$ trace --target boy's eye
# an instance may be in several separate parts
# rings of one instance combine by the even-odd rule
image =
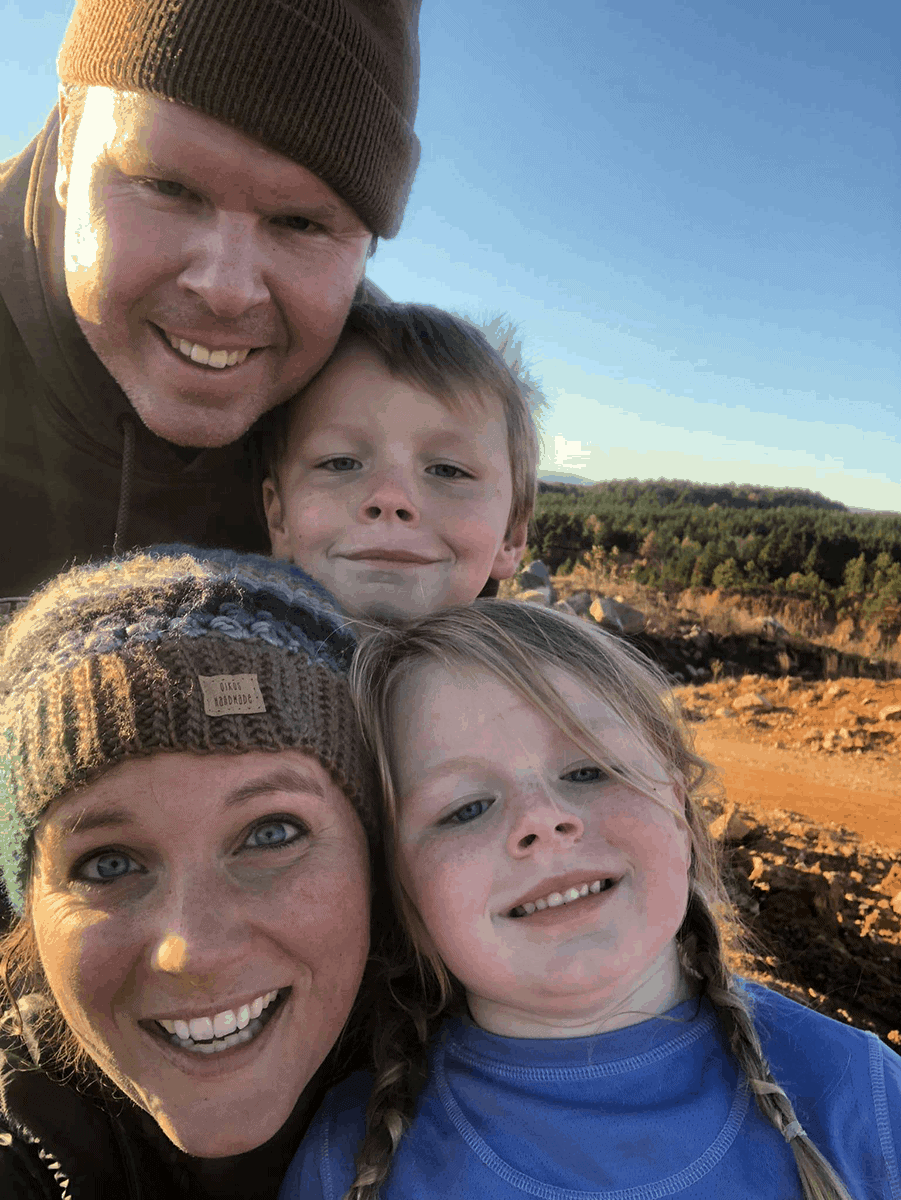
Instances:
[[[561,778],[566,781],[574,783],[585,783],[600,782],[609,778],[609,774],[601,768],[593,765],[584,765],[563,774]]]
[[[336,456],[319,464],[320,468],[329,471],[337,473],[349,472],[361,467],[359,461],[350,456]]]
[[[94,855],[81,863],[77,869],[77,878],[83,881],[94,883],[108,883],[142,870],[131,857],[122,851],[108,850]]]
[[[490,808],[494,801],[489,799],[478,799],[468,803],[445,818],[442,824],[462,824],[467,823],[477,818]]]
[[[283,818],[270,818],[254,827],[244,842],[244,847],[252,849],[259,848],[273,848],[290,844],[298,840],[305,832],[296,822]]]
[[[426,469],[433,474],[437,477],[445,479],[468,478],[472,478],[470,474],[461,468],[449,463],[438,463]]]

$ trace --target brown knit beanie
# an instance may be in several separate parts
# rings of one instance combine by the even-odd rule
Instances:
[[[418,19],[420,0],[77,0],[58,59],[59,76],[64,83],[106,86],[123,91],[145,91],[201,110],[308,168],[350,205],[373,234],[390,238],[398,232],[419,156],[419,143],[413,131],[419,78]]]
[[[255,555],[171,545],[64,572],[39,592],[3,631],[0,647],[0,869],[11,905],[21,912],[31,863],[33,833],[50,802],[129,757],[165,751],[212,753],[299,749],[315,756],[353,803],[374,846],[376,838],[374,777],[350,701],[347,674],[356,641],[326,592],[299,568]]]

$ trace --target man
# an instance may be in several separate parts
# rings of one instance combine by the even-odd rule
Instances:
[[[0,168],[0,505],[3,516],[0,598],[24,595],[67,563],[154,542],[177,540],[265,551],[248,431],[266,412],[294,395],[325,363],[337,340],[377,237],[392,237],[399,227],[419,153],[413,127],[418,87],[418,0],[78,0],[59,56],[60,104],[31,146]]]

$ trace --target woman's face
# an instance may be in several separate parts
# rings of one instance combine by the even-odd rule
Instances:
[[[342,1028],[360,984],[368,949],[369,867],[365,832],[350,802],[317,761],[299,750],[234,754],[160,753],[126,761],[86,788],[68,794],[49,809],[37,831],[32,897],[34,929],[46,978],[70,1027],[102,1070],[153,1117],[171,1140],[192,1155],[209,1158],[236,1154],[260,1146],[280,1129]]]

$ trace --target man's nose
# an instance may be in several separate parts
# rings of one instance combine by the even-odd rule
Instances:
[[[201,298],[212,313],[223,320],[234,320],[269,300],[269,291],[265,281],[266,255],[253,219],[243,219],[218,212],[205,222],[192,241],[187,264],[179,277],[180,286]]]
[[[399,521],[406,525],[414,528],[419,525],[420,513],[414,494],[414,490],[399,471],[382,473],[373,483],[360,505],[358,518],[362,523],[389,522]]]

